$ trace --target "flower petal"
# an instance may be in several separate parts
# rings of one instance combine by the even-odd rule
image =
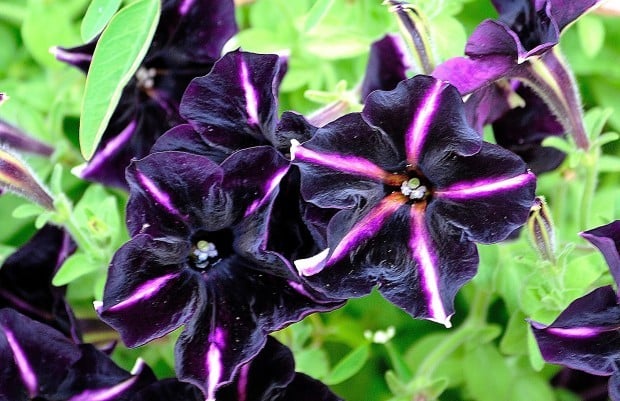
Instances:
[[[273,132],[277,117],[277,108],[274,88],[280,64],[276,55],[265,55],[236,51],[227,54],[214,65],[210,73],[203,77],[195,78],[187,87],[181,103],[181,114],[208,143],[231,150],[235,150],[266,143],[266,133]]]
[[[609,267],[611,273],[617,285],[620,283],[620,219],[613,222],[581,233],[580,235],[598,248],[603,255]]]
[[[593,374],[609,376],[615,372],[615,364],[619,357],[620,347],[620,307],[615,293],[611,286],[605,286],[597,289],[571,303],[565,311],[561,313],[553,323],[548,326],[532,321],[530,323],[542,354],[547,362],[559,364]]]
[[[464,155],[470,155],[478,151],[482,140],[477,133],[467,125],[460,95],[452,86],[431,77],[420,75],[400,83],[393,92],[376,91],[369,95],[362,113],[364,118],[371,126],[379,128],[389,136],[398,150],[403,150],[408,163],[415,166],[424,157],[432,156],[438,157],[449,152],[454,152]],[[445,132],[455,132],[459,135],[446,135]]]
[[[199,287],[200,278],[199,274],[183,267],[190,252],[188,243],[162,239],[154,239],[147,235],[141,234],[136,236],[117,251],[111,263],[103,299],[103,304],[98,311],[103,320],[118,331],[125,344],[131,347],[140,345],[171,332],[189,320],[201,302]]]
[[[446,222],[463,231],[469,240],[484,243],[491,243],[503,240],[526,221],[530,208],[533,204],[536,178],[526,167],[522,160],[512,153],[492,144],[484,143],[480,153],[469,157],[456,156],[439,161],[434,166],[424,166],[424,171],[429,179],[436,184],[436,189],[428,206],[429,213],[436,213],[444,218]]]
[[[406,71],[411,67],[408,59],[406,46],[403,40],[399,35],[392,34],[388,34],[381,39],[372,43],[365,75],[362,85],[361,94],[362,102],[373,90],[391,90],[395,88],[399,82],[407,79]]]

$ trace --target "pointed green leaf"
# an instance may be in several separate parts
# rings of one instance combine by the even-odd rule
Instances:
[[[121,9],[112,19],[101,35],[94,53],[87,78],[82,106],[82,117],[80,122],[79,137],[82,155],[88,160],[92,157],[99,142],[119,101],[123,89],[137,70],[148,49],[158,23],[160,12],[160,0],[139,0]]]
[[[52,285],[59,286],[65,285],[84,275],[103,267],[100,263],[94,262],[86,253],[76,253],[67,258],[52,280]]]
[[[317,0],[307,14],[305,23],[304,28],[304,32],[309,32],[317,26],[325,16],[333,5],[336,0]]]
[[[82,21],[81,28],[81,36],[84,41],[88,42],[95,38],[103,29],[120,6],[122,0],[93,0],[89,6]]]
[[[324,380],[325,384],[332,385],[340,383],[348,379],[358,372],[363,367],[369,356],[369,344],[363,344],[352,351],[340,361],[335,366],[328,376]]]

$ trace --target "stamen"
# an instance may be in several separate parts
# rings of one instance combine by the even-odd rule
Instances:
[[[138,82],[138,86],[147,89],[153,88],[154,84],[154,79],[157,74],[157,70],[154,68],[150,68],[148,69],[144,67],[140,67],[136,72],[135,76]]]
[[[419,179],[414,177],[407,181],[403,181],[400,188],[402,194],[408,197],[412,200],[421,200],[426,196],[427,190],[426,186],[422,185]]]
[[[193,252],[194,260],[196,267],[201,269],[205,268],[211,264],[217,263],[218,262],[212,263],[219,255],[219,254],[214,244],[210,242],[203,240],[197,241],[196,247]]]

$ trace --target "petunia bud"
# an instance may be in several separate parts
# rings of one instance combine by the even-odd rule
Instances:
[[[29,136],[20,129],[5,121],[0,119],[0,144],[9,145],[12,149],[45,156],[51,156],[54,150],[52,147]],[[0,102],[3,100],[0,97]]]
[[[416,73],[425,74],[431,74],[435,67],[432,44],[430,38],[430,31],[428,23],[424,14],[415,6],[406,1],[400,0],[385,0],[384,3],[390,6],[390,11],[395,12],[398,18],[398,22],[402,35],[410,50],[415,61],[417,69]]]
[[[550,212],[544,197],[538,195],[535,199],[528,218],[527,226],[530,240],[533,246],[539,253],[544,260],[555,262],[556,243],[553,222]]]
[[[52,197],[48,193],[42,186],[27,164],[21,160],[5,148],[0,148],[0,188],[24,197],[50,210],[54,209]]]

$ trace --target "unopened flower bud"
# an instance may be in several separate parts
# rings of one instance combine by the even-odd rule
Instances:
[[[52,147],[29,136],[20,129],[5,121],[0,119],[0,144],[7,145],[12,149],[39,155],[44,156],[51,156],[54,150]]]
[[[528,218],[527,224],[530,240],[535,249],[539,252],[540,256],[545,260],[555,262],[556,243],[553,222],[550,211],[544,197],[538,195],[535,199]]]
[[[50,210],[54,209],[53,203],[53,199],[43,187],[26,163],[5,148],[0,148],[0,188],[24,197]]]

